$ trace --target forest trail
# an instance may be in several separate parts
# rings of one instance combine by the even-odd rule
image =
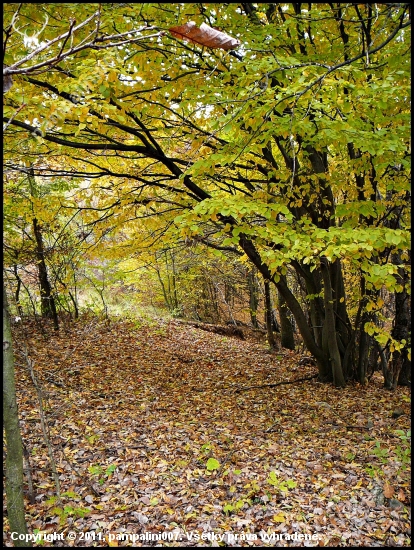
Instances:
[[[95,540],[45,542],[43,546],[128,546],[131,542],[108,539],[109,534],[169,533],[174,540],[135,541],[134,546],[218,546],[227,540],[227,546],[409,546],[410,471],[399,468],[397,445],[402,443],[395,431],[410,428],[409,390],[403,387],[392,393],[381,388],[383,379],[379,376],[367,387],[351,384],[341,391],[314,379],[273,388],[238,389],[313,376],[317,369],[300,354],[283,349],[270,354],[264,343],[223,336],[173,321],[142,322],[102,321],[84,318],[63,328],[59,335],[48,329],[45,337],[33,322],[15,327],[16,375],[22,434],[30,459],[35,501],[27,507],[29,531],[94,533]],[[47,447],[42,436],[36,394],[23,354],[25,340],[39,385],[45,394],[44,405],[63,496],[60,504],[51,499],[55,493]],[[272,541],[269,537],[296,533],[319,535],[319,541]],[[202,540],[201,533],[255,535],[253,542],[233,539]],[[391,418],[397,407],[405,412],[397,418]]]

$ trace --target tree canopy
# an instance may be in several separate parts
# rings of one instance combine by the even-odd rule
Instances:
[[[320,378],[342,387],[350,377],[365,383],[369,361],[380,361],[392,388],[407,361],[408,331],[399,296],[407,303],[407,275],[409,267],[410,85],[410,4],[288,4],[244,3],[216,4],[51,4],[6,4],[4,9],[5,169],[10,181],[31,175],[43,182],[67,181],[77,192],[76,198],[61,189],[60,205],[80,212],[85,225],[94,229],[97,243],[112,231],[115,254],[133,254],[144,245],[151,247],[195,243],[210,247],[219,256],[233,255],[238,261],[255,266],[265,280],[274,283],[294,317],[305,344],[317,361]],[[394,318],[385,315],[383,293],[395,298]],[[292,291],[292,276],[298,279],[306,292],[303,300]]]

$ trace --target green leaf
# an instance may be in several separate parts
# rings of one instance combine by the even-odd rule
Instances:
[[[225,504],[227,505],[223,506],[223,510],[226,514],[227,513],[234,511],[234,506],[231,504]]]
[[[219,469],[220,465],[220,464],[217,460],[213,458],[209,458],[206,464],[206,466],[207,470],[212,471]]]

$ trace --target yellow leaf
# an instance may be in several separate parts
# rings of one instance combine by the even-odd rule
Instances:
[[[278,514],[273,516],[273,520],[274,522],[283,523],[285,520],[285,516],[281,512]]]
[[[110,71],[107,78],[108,82],[115,82],[117,79],[117,75],[115,71]]]

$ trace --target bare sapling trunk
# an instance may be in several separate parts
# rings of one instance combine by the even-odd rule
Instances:
[[[14,374],[14,363],[10,322],[6,292],[3,284],[3,413],[7,455],[5,463],[6,475],[6,482],[7,514],[11,533],[17,533],[17,539],[13,541],[15,547],[31,547],[32,544],[23,540],[19,540],[18,535],[27,535],[28,531],[25,516],[23,492],[23,449],[19,423]]]

